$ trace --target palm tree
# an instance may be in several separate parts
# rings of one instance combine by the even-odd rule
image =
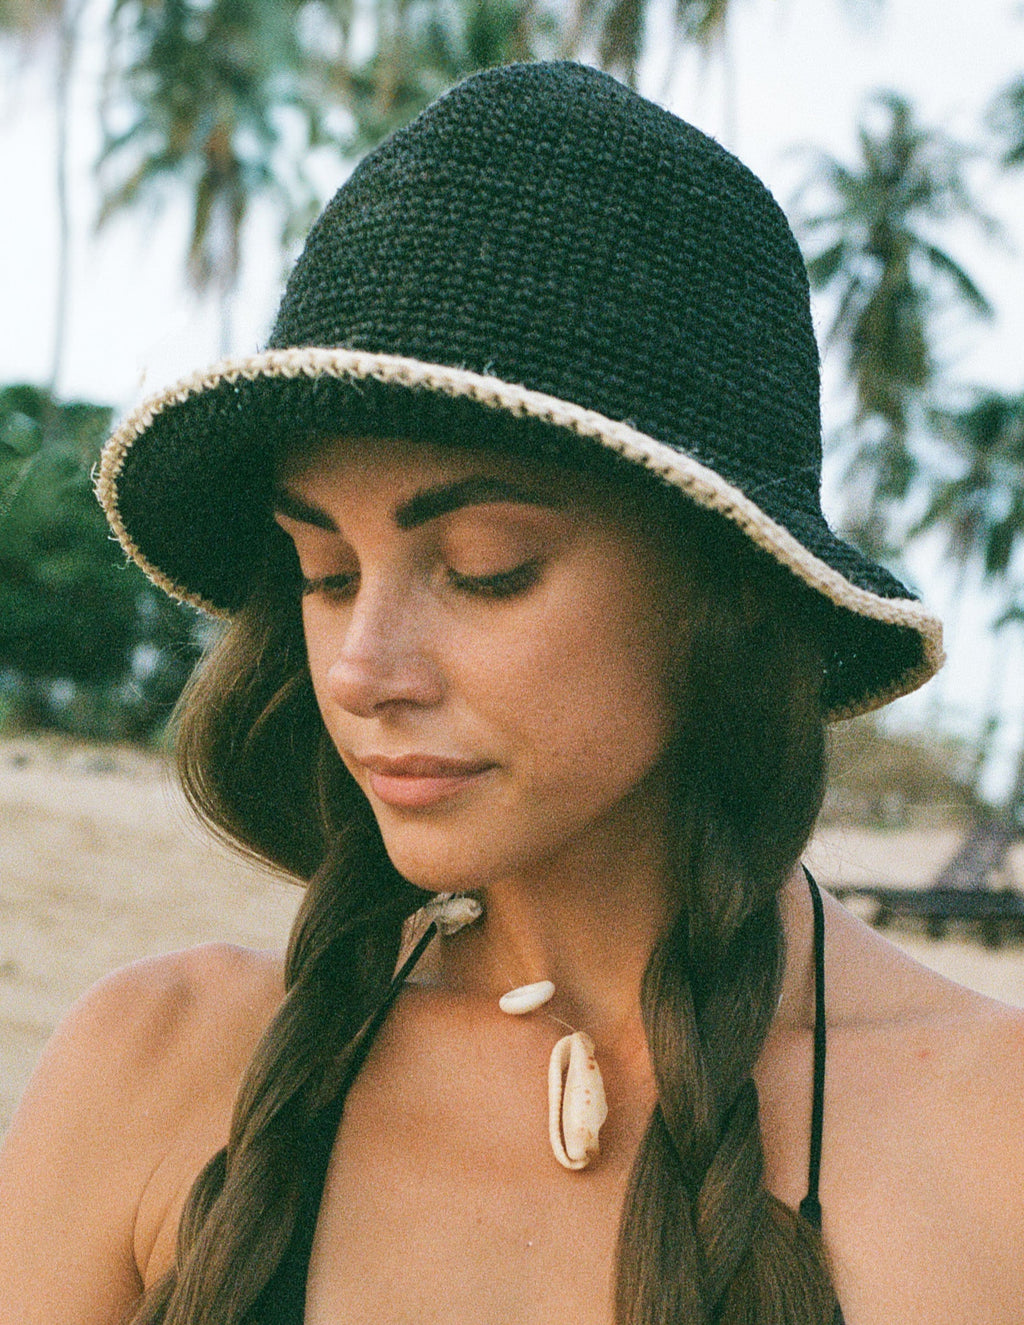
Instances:
[[[305,198],[302,177],[287,178],[278,151],[285,131],[283,112],[296,108],[312,134],[315,115],[302,89],[301,56],[295,30],[296,5],[283,0],[212,0],[212,4],[194,0],[115,0],[111,21],[112,40],[107,95],[104,106],[105,145],[99,168],[105,192],[100,221],[148,199],[159,201],[185,181],[191,193],[191,225],[186,270],[199,291],[215,286],[221,294],[224,318],[240,269],[244,222],[256,197],[273,198],[288,219]]]
[[[1004,583],[1012,573],[1015,556],[1024,545],[1024,394],[1016,396],[988,390],[978,393],[970,403],[958,410],[931,410],[929,416],[934,436],[944,445],[943,470],[954,475],[933,480],[928,508],[910,533],[915,534],[939,527],[946,535],[948,555],[956,562],[977,563],[985,579]]]
[[[105,200],[100,219],[171,195],[184,183],[191,195],[192,222],[187,261],[190,280],[198,289],[219,288],[224,313],[238,275],[245,220],[256,198],[271,198],[282,214],[285,243],[311,219],[315,201],[297,163],[312,145],[332,144],[341,159],[350,158],[408,119],[452,83],[476,70],[509,61],[561,56],[589,59],[635,86],[653,0],[461,0],[113,0],[104,120],[105,146],[100,170]],[[671,0],[672,41],[726,54],[728,21],[738,5],[727,0]],[[0,0],[0,5],[53,4],[60,0]],[[301,141],[282,127],[302,124]]]
[[[339,35],[329,60],[321,61],[323,84],[354,118],[354,132],[345,149],[362,151],[422,109],[428,102],[459,79],[478,70],[511,61],[555,57],[588,59],[635,87],[652,0],[579,0],[569,8],[556,0],[394,0],[377,0],[359,10],[363,23],[359,44],[370,51],[361,61],[355,57],[353,34],[355,6],[348,0],[331,11]],[[674,39],[710,46],[719,34],[728,0],[677,0],[674,10]]]
[[[1001,589],[1003,605],[993,626],[996,631],[1024,623],[1024,410],[1024,394],[1012,395],[985,389],[959,409],[930,410],[929,420],[934,438],[942,449],[928,479],[930,490],[928,505],[909,536],[937,529],[945,534],[949,560],[964,569],[977,568],[985,581]],[[1005,810],[1024,829],[1024,747],[1018,757],[1017,773]]]
[[[737,5],[729,0],[676,0],[676,40],[695,45],[707,62],[714,53],[718,55],[723,77],[723,138],[735,151],[738,147],[738,123],[736,73],[731,38],[732,21]]]
[[[163,201],[185,182],[190,190],[192,220],[187,259],[189,281],[200,291],[215,287],[221,295],[224,319],[239,275],[245,222],[256,198],[271,198],[281,214],[283,242],[310,219],[315,200],[297,162],[310,146],[330,142],[342,158],[371,146],[463,75],[492,64],[538,57],[551,24],[545,14],[511,0],[381,0],[360,7],[349,0],[323,6],[308,0],[114,0],[105,108],[105,146],[99,169],[105,193],[100,222],[149,200]]]
[[[561,54],[568,58],[585,56],[634,87],[637,83],[638,66],[646,44],[648,20],[654,7],[650,0],[576,0],[567,19],[562,21]],[[717,55],[722,65],[724,88],[724,140],[736,148],[736,78],[730,36],[735,15],[739,8],[738,0],[673,0],[669,17],[669,39],[673,55],[684,46],[696,47],[706,62]],[[875,11],[882,0],[845,0],[846,7],[853,10]]]
[[[86,0],[66,0],[60,8],[58,27],[58,55],[56,73],[56,125],[54,162],[57,198],[58,239],[54,332],[48,387],[51,393],[58,391],[64,359],[71,286],[71,240],[69,144],[71,110],[70,93],[78,42],[78,32]]]
[[[531,60],[556,54],[556,26],[551,12],[511,0],[377,0],[363,12],[363,28],[354,42],[352,6],[338,6],[333,13],[337,33],[328,58],[311,55],[315,76],[326,97],[344,108],[351,121],[351,131],[337,142],[342,153],[352,156],[373,146],[389,132],[409,120],[445,89],[477,70],[517,60]],[[360,56],[357,51],[366,48],[369,54]]]
[[[588,58],[633,87],[637,85],[639,63],[647,42],[648,18],[653,7],[649,0],[576,0],[567,18],[562,22],[559,52],[564,58]],[[695,46],[706,61],[715,53],[722,61],[726,83],[725,140],[735,142],[735,88],[728,36],[730,21],[737,6],[734,0],[673,0],[670,16],[670,41],[673,53],[685,46]]]
[[[832,295],[834,307],[825,342],[840,349],[845,379],[853,394],[852,429],[854,473],[869,469],[868,511],[905,497],[919,468],[910,438],[938,369],[941,331],[951,317],[969,313],[990,317],[991,305],[962,265],[939,243],[940,224],[968,217],[989,226],[972,201],[963,172],[970,152],[941,131],[920,126],[908,101],[894,92],[876,94],[858,131],[860,159],[852,166],[820,152],[813,156],[813,172],[800,194],[799,207],[813,191],[819,204],[798,219],[812,287]]]

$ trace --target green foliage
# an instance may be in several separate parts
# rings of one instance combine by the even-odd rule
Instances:
[[[969,823],[982,807],[970,784],[973,772],[970,750],[954,738],[930,732],[925,736],[899,735],[887,732],[874,713],[831,726],[829,733],[829,783],[823,814],[825,821],[859,823],[885,828],[902,827],[928,814]]]
[[[800,196],[797,227],[804,242],[811,287],[832,296],[826,343],[836,348],[853,401],[852,418],[832,439],[846,456],[847,530],[869,551],[888,561],[891,519],[928,480],[922,455],[928,449],[927,412],[947,369],[942,353],[944,331],[970,317],[991,317],[992,306],[964,267],[943,246],[941,235],[949,223],[969,220],[989,232],[995,227],[979,210],[967,186],[965,170],[974,153],[941,130],[921,126],[907,100],[890,91],[871,98],[859,129],[859,158],[851,165],[814,152],[809,177]]]
[[[357,0],[112,0],[103,116],[102,219],[187,195],[192,216],[186,264],[191,283],[229,296],[238,281],[245,224],[257,202],[274,207],[280,217],[283,246],[305,229],[317,204],[303,166],[314,147],[334,152],[340,166],[406,121],[454,82],[479,69],[515,60],[561,57],[587,58],[635,86],[653,12],[667,21],[672,43],[722,51],[740,0],[674,0],[656,12],[649,0]],[[851,390],[851,418],[834,439],[846,454],[847,526],[868,551],[891,563],[906,533],[894,516],[916,502],[914,534],[944,528],[952,559],[978,566],[1006,588],[1004,623],[1024,620],[1024,592],[1014,579],[1022,538],[1021,399],[982,392],[962,408],[935,408],[950,399],[944,332],[969,316],[989,316],[990,303],[944,240],[944,226],[967,219],[988,227],[965,183],[972,152],[940,129],[923,126],[906,99],[890,91],[872,98],[861,121],[857,159],[845,163],[820,153],[812,158],[801,230],[813,286],[832,298],[827,333]],[[152,727],[156,692],[173,697],[195,650],[196,622],[153,590],[136,569],[124,569],[88,490],[88,471],[108,419],[100,407],[60,405],[30,387],[0,391],[0,706],[4,675],[48,695],[58,677]],[[0,34],[32,35],[65,26],[71,43],[80,0],[0,0]],[[1024,78],[1017,78],[994,98],[987,119],[1005,168],[1024,164]],[[844,0],[867,14],[883,0]],[[146,656],[161,659],[156,672],[144,674]]]
[[[939,527],[947,535],[949,556],[958,563],[978,563],[985,579],[1005,581],[1012,576],[1016,556],[1024,546],[1024,395],[1009,395],[986,390],[960,410],[932,410],[931,422],[935,437],[943,446],[952,477],[940,477],[932,483],[928,508],[911,534]],[[1013,610],[1003,613],[1004,622],[1015,619]]]
[[[583,0],[569,11],[560,0],[251,0],[113,0],[100,172],[104,198],[100,219],[188,190],[192,218],[186,269],[199,290],[216,284],[229,293],[237,283],[245,221],[256,199],[266,199],[278,209],[285,243],[310,221],[313,197],[301,164],[312,147],[332,145],[341,160],[361,153],[411,118],[449,86],[477,70],[512,61],[575,56],[589,58],[635,86],[651,0]],[[674,40],[712,47],[724,34],[730,0],[676,0],[672,12]]]
[[[147,737],[160,727],[196,656],[197,628],[194,614],[174,606],[133,566],[127,568],[92,492],[90,473],[110,424],[111,409],[91,404],[60,404],[39,387],[11,386],[0,390],[0,677],[15,719],[29,725],[56,726],[88,735]]]
[[[301,162],[312,147],[330,143],[341,157],[357,154],[409,119],[460,77],[483,67],[554,52],[549,14],[506,0],[382,0],[378,2],[300,0],[115,0],[112,12],[100,175],[104,197],[100,221],[145,202],[158,203],[185,187],[189,192],[192,221],[186,267],[193,286],[231,291],[238,279],[245,222],[257,198],[269,201],[280,214],[283,241],[308,222],[315,201]]]
[[[506,0],[378,0],[374,4],[348,1],[331,10],[336,26],[331,59],[319,62],[318,71],[324,94],[344,110],[352,128],[338,143],[345,155],[361,153],[409,120],[451,85],[475,71],[514,61],[540,58],[557,53],[557,25],[550,10]]]
[[[722,37],[725,31],[732,7],[731,0],[676,0],[675,13],[677,27],[686,39],[706,48]]]
[[[653,8],[649,0],[581,0],[575,7],[575,21],[565,29],[561,49],[563,54],[574,56],[591,51],[598,65],[632,85],[637,85],[638,67],[646,42],[648,18]],[[674,0],[668,15],[670,39],[674,46],[693,45],[707,57],[726,42],[730,19],[738,6],[735,0]]]

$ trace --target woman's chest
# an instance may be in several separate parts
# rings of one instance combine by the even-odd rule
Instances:
[[[417,1182],[393,1181],[387,1170],[367,1174],[364,1183],[337,1181],[325,1195],[307,1282],[306,1325],[466,1325],[548,1325],[556,1319],[587,1325],[611,1325],[617,1211],[592,1199],[554,1205],[540,1192],[532,1203],[520,1183],[499,1170],[457,1183],[420,1172]]]
[[[413,1325],[465,1325],[549,1325],[552,1320],[570,1320],[581,1325],[611,1325],[616,1239],[630,1163],[638,1138],[618,1108],[602,1133],[602,1154],[588,1170],[569,1173],[557,1164],[548,1142],[546,1088],[542,1073],[504,1072],[496,1060],[497,1080],[463,1074],[462,1088],[424,1089],[408,1097],[372,1070],[351,1093],[333,1152],[317,1225],[307,1287],[306,1325]]]

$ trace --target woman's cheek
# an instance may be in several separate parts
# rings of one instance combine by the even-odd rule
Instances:
[[[561,784],[570,795],[582,792],[585,784],[616,784],[610,794],[640,778],[658,760],[668,741],[672,723],[661,660],[618,647],[626,641],[600,630],[597,640],[588,633],[566,628],[565,624],[555,637],[547,636],[544,647],[522,650],[517,656],[507,655],[501,694],[507,712],[513,716],[517,735],[528,751],[540,781]]]

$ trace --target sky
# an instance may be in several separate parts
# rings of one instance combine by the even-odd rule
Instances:
[[[667,42],[655,40],[643,70],[641,90],[722,140],[762,177],[786,208],[806,167],[798,149],[812,145],[847,160],[855,150],[857,121],[867,95],[879,88],[895,89],[913,100],[921,120],[972,142],[981,137],[983,112],[996,91],[1024,72],[1024,0],[767,0],[733,0],[736,10],[729,48],[734,99],[729,99],[722,60],[703,64],[693,52],[669,59]],[[115,222],[94,234],[97,199],[90,172],[99,144],[93,108],[104,54],[103,0],[91,0],[73,84],[73,281],[66,355],[58,386],[65,396],[107,401],[123,411],[142,396],[219,357],[220,324],[215,304],[189,294],[182,279],[187,219],[181,207]],[[53,157],[54,103],[51,69],[42,54],[16,71],[0,65],[0,177],[4,182],[0,224],[0,382],[47,380],[51,356],[57,235]],[[932,723],[941,705],[946,723],[974,722],[994,682],[1004,726],[988,782],[994,793],[1007,776],[1007,758],[1024,737],[1024,647],[1007,633],[996,650],[986,643],[984,627],[993,605],[973,584],[957,587],[938,547],[923,547],[907,565],[931,605],[946,618],[950,664],[943,678],[893,707],[895,724]],[[943,239],[998,305],[996,322],[962,329],[947,348],[958,381],[1024,390],[1024,169],[1007,178],[979,160],[971,179],[986,208],[1003,223],[1007,239],[995,245],[967,226]],[[231,350],[249,351],[264,341],[285,273],[269,215],[257,213],[246,242],[242,292],[233,312]],[[345,167],[325,157],[313,164],[325,197],[344,179]],[[825,392],[826,429],[836,402]],[[826,384],[832,367],[827,349],[823,358]],[[826,310],[815,307],[820,331]]]

